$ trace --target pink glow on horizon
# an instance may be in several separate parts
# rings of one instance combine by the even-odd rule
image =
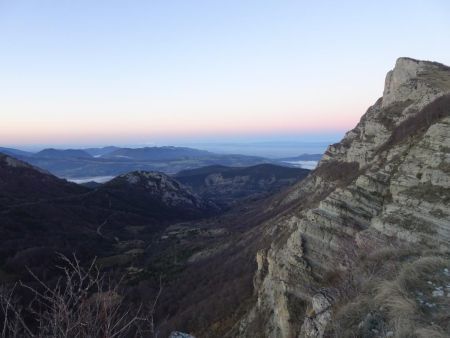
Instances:
[[[273,117],[263,117],[256,122],[244,116],[238,120],[222,119],[218,121],[206,120],[200,121],[187,118],[172,124],[162,121],[158,124],[142,121],[124,121],[94,122],[87,124],[80,121],[46,123],[43,121],[14,126],[0,125],[0,144],[62,143],[67,142],[92,142],[104,140],[139,138],[178,137],[221,136],[274,134],[308,134],[330,132],[342,132],[352,128],[357,124],[357,119],[349,117],[345,119],[337,119],[336,115],[328,117],[326,121],[322,121],[324,115],[321,113],[321,121],[314,120],[313,113],[307,117],[273,120]]]
[[[367,99],[344,101],[338,96],[329,95],[324,101],[311,96],[260,99],[250,103],[242,100],[234,101],[224,99],[192,102],[190,106],[163,100],[153,107],[148,104],[133,105],[133,101],[124,101],[119,106],[108,100],[101,106],[90,105],[86,103],[67,105],[60,103],[54,106],[47,102],[36,104],[30,101],[15,106],[9,105],[10,114],[0,124],[0,145],[92,143],[112,143],[123,140],[152,140],[166,138],[193,138],[205,136],[214,139],[214,137],[233,137],[239,135],[263,135],[341,133],[354,127],[368,106]],[[126,106],[134,110],[128,113]]]

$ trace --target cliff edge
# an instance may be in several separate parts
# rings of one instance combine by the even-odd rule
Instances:
[[[450,335],[448,314],[450,310],[450,276],[446,275],[450,266],[449,254],[450,248],[450,68],[438,63],[399,57],[394,68],[387,74],[383,96],[369,108],[355,128],[348,132],[340,142],[329,147],[315,171],[279,199],[277,207],[286,210],[264,224],[264,234],[272,240],[270,246],[257,253],[258,270],[254,280],[257,303],[234,329],[233,335],[250,337],[319,337],[352,335],[370,337],[418,336],[440,334],[444,337]],[[410,285],[407,278],[408,273],[417,284]]]

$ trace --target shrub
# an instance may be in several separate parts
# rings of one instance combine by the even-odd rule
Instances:
[[[53,286],[46,284],[30,271],[37,286],[20,283],[10,288],[0,287],[0,326],[2,338],[9,337],[59,337],[64,338],[87,337],[111,338],[116,337],[156,337],[157,332],[153,318],[160,293],[162,289],[161,285],[155,300],[147,310],[142,305],[132,306],[124,301],[125,297],[121,294],[120,282],[115,282],[99,271],[94,260],[90,266],[83,268],[75,256],[71,259],[61,255],[60,259],[62,264],[58,267],[61,271],[62,275]],[[25,303],[18,298],[18,288],[28,292],[31,296],[31,300]]]

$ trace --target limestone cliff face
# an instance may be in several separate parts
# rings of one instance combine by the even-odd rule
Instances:
[[[256,305],[240,323],[238,335],[252,337],[256,331],[267,337],[321,337],[328,320],[331,304],[339,295],[339,290],[323,288],[325,276],[332,271],[350,269],[352,252],[380,245],[394,239],[436,248],[450,249],[450,68],[437,63],[400,58],[392,71],[387,74],[383,97],[370,107],[357,126],[346,134],[342,141],[329,147],[316,170],[306,179],[298,184],[279,203],[290,207],[289,211],[266,223],[266,234],[274,240],[269,248],[258,253],[258,269],[255,279]]]

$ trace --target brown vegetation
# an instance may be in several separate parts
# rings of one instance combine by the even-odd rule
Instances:
[[[332,321],[327,333],[327,337],[448,337],[450,333],[450,299],[447,295],[446,287],[450,284],[450,276],[447,271],[450,266],[450,256],[444,253],[421,250],[416,248],[391,246],[358,255],[351,270],[345,272],[335,273],[340,276],[339,280],[351,281],[351,285],[341,286],[342,295],[340,300],[333,308],[334,313]],[[351,274],[353,278],[345,278],[345,274]],[[438,291],[443,289],[443,297]],[[336,283],[335,275],[332,283]]]
[[[328,181],[337,183],[339,185],[346,185],[352,181],[359,173],[359,164],[356,162],[345,162],[331,161],[329,162],[323,163],[313,172],[317,175]]]
[[[379,152],[385,151],[396,145],[408,140],[411,136],[416,138],[427,131],[430,126],[445,117],[450,116],[450,95],[445,95],[433,101],[422,109],[421,111],[402,122],[395,128],[387,142],[380,147]]]

